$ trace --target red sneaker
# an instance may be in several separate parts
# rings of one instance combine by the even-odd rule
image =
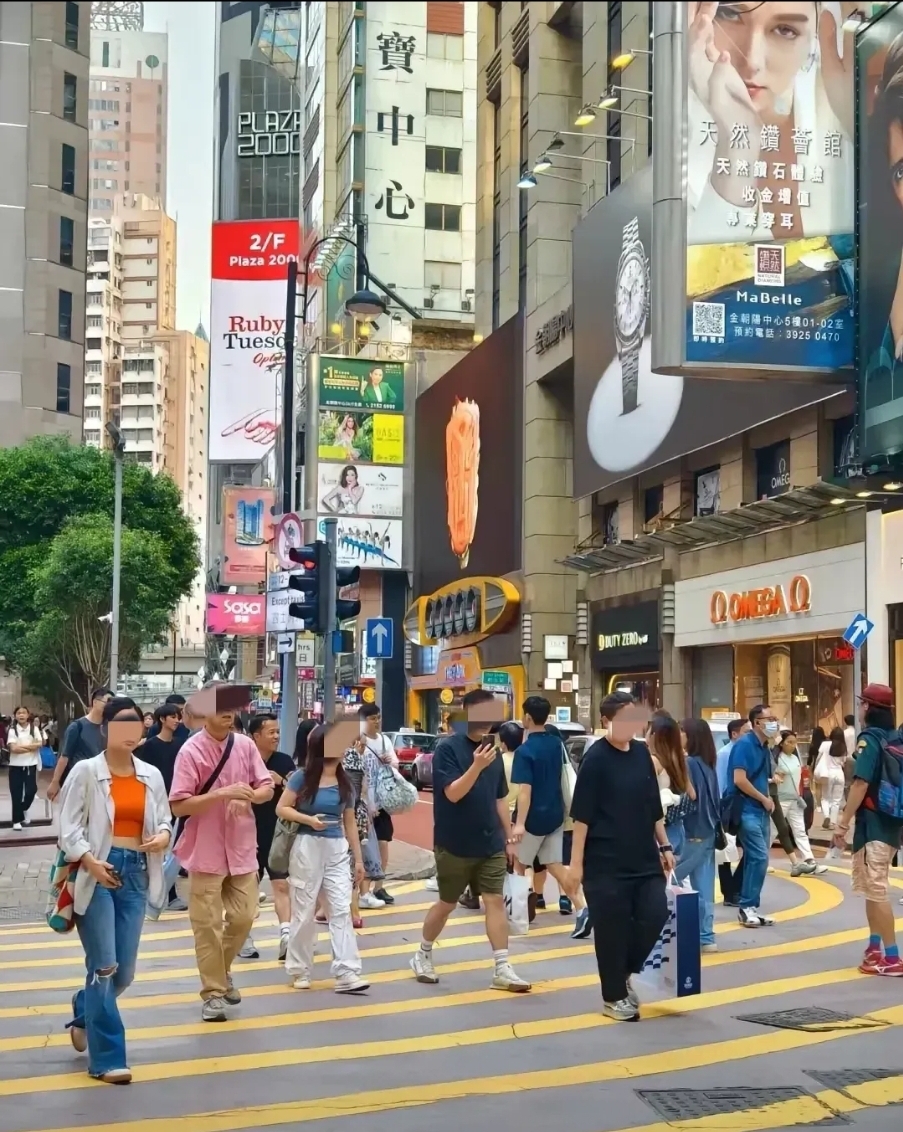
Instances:
[[[876,974],[878,966],[883,963],[883,954],[881,948],[867,947],[865,951],[863,959],[859,967],[860,972],[866,974]]]
[[[880,976],[899,977],[903,977],[903,960],[899,956],[891,959],[885,958],[880,961],[876,967],[874,973]]]

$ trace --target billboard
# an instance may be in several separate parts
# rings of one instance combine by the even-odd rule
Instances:
[[[273,512],[275,505],[275,491],[270,488],[244,487],[226,487],[223,491],[224,551],[220,578],[223,585],[258,585],[266,580],[266,547],[273,537]]]
[[[206,632],[212,634],[233,634],[241,636],[255,636],[264,634],[266,630],[266,595],[207,593],[206,598]]]
[[[298,259],[299,225],[293,220],[214,222],[212,234],[212,258],[210,350],[209,455],[210,462],[257,462],[272,448],[280,419],[280,383],[283,370],[287,275],[288,262]]]
[[[404,412],[404,384],[405,368],[403,363],[376,361],[370,359],[323,356],[321,360],[319,375],[319,404],[321,409],[331,408],[343,411],[356,410],[390,412]]]
[[[658,304],[673,304],[675,293],[685,297],[682,312],[653,311],[653,323],[668,332],[655,335],[654,368],[720,376],[770,376],[775,370],[848,382],[854,358],[854,132],[853,31],[843,31],[844,21],[859,4],[821,3],[686,3],[664,6],[675,11],[683,39],[683,55],[663,50],[655,54],[655,136],[669,135],[671,143],[655,150],[668,167],[656,186],[656,223],[671,230],[660,238]]]
[[[859,203],[858,228],[858,355],[859,457],[864,466],[884,463],[903,452],[903,237],[903,188],[899,172],[903,166],[903,9],[894,4],[857,35],[857,117],[858,131],[857,194]]]
[[[414,503],[415,515],[415,593],[422,596],[464,576],[502,576],[521,568],[523,441],[522,323],[517,316],[505,323],[418,397],[416,402]]]
[[[652,303],[661,280],[648,262],[652,239],[652,167],[647,165],[589,210],[573,232],[575,421],[574,460],[574,498],[581,498],[631,476],[720,441],[792,411],[839,394],[838,388],[804,381],[721,380],[653,372],[650,327],[643,321],[644,281],[652,280]],[[634,344],[627,347],[624,330],[635,333]],[[418,425],[418,485],[420,480],[420,430]],[[630,242],[630,254],[624,255],[625,240]],[[435,431],[429,441],[435,446]]]
[[[342,567],[358,566],[362,569],[381,570],[402,568],[403,544],[403,525],[400,520],[368,518],[339,518],[337,524],[337,566]],[[321,519],[318,525],[320,539],[326,539],[326,523]]]
[[[396,466],[373,466],[353,464],[330,464],[319,462],[318,467],[318,511],[322,514],[386,518],[401,518],[403,511],[403,468]]]

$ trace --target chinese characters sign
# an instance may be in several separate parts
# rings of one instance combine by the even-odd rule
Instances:
[[[748,370],[790,367],[825,372],[842,381],[853,361],[853,120],[852,35],[841,32],[832,5],[800,5],[792,36],[786,35],[778,5],[719,5],[713,15],[709,5],[686,4],[686,34],[688,91],[687,154],[686,361],[701,367],[736,367]],[[753,41],[763,48],[758,54],[750,49]]]
[[[569,305],[567,309],[555,315],[535,331],[534,347],[537,354],[542,354],[563,340],[573,329],[573,307]]]

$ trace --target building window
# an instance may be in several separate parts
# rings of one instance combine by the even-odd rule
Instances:
[[[493,175],[493,209],[492,214],[493,232],[492,295],[491,325],[494,330],[499,326],[500,314],[500,263],[501,241],[501,147],[500,143],[501,125],[501,112],[499,104],[494,104],[493,112],[494,152]]]
[[[61,147],[61,191],[69,195],[75,195],[75,164],[76,152],[74,147],[64,143]]]
[[[74,226],[74,221],[71,217],[60,216],[59,244],[59,263],[65,266],[73,266]]]
[[[58,293],[58,337],[67,340],[71,340],[72,332],[72,302],[73,298],[72,293],[61,289]]]
[[[434,204],[426,203],[424,207],[425,229],[430,230],[459,232],[461,228],[461,207],[456,205]]]
[[[57,363],[56,394],[56,412],[61,413],[70,413],[71,376],[71,367],[65,363]]]
[[[705,516],[717,514],[721,511],[720,500],[720,468],[718,466],[695,473],[695,489],[694,512],[696,516]]]
[[[780,495],[791,489],[790,466],[790,440],[784,440],[775,444],[755,450],[756,468],[757,499],[762,500]]]
[[[461,288],[462,269],[461,264],[456,262],[426,261],[424,265],[424,278],[426,287],[460,292]]]
[[[426,94],[426,115],[462,118],[463,114],[463,93],[459,91],[436,90],[428,88]]]
[[[456,35],[428,33],[427,38],[427,56],[431,58],[459,61],[463,61],[463,35]]]
[[[77,77],[65,71],[63,81],[63,118],[68,121],[72,122],[76,122],[77,98]]]
[[[663,514],[664,488],[662,484],[659,484],[646,489],[644,493],[644,525],[648,525],[661,518]]]
[[[449,174],[461,174],[462,149],[426,146],[425,171]]]
[[[519,265],[518,288],[519,309],[525,312],[527,295],[527,230],[529,199],[529,193],[521,191],[519,195],[519,212],[518,261]],[[521,168],[529,167],[529,72],[525,67],[521,72],[520,160]]]
[[[65,7],[65,33],[64,38],[65,46],[77,51],[79,44],[79,12],[80,4],[71,0],[67,0]]]
[[[609,162],[609,192],[617,187],[621,180],[621,156],[622,152],[621,131],[622,114],[608,112],[607,117],[607,127],[605,132],[611,136],[607,143],[607,151],[606,156]],[[609,60],[614,58],[622,52],[622,34],[623,22],[622,3],[618,0],[613,0],[608,5],[608,42]],[[620,71],[609,68],[608,75],[609,84],[623,85],[623,76]],[[636,84],[628,83],[630,87]]]

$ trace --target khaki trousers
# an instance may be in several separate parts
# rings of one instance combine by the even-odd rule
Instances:
[[[235,876],[195,873],[189,874],[189,889],[188,908],[195,944],[197,966],[201,981],[201,996],[205,1001],[214,997],[221,997],[227,992],[232,963],[250,932],[258,905],[258,877],[256,872]]]

